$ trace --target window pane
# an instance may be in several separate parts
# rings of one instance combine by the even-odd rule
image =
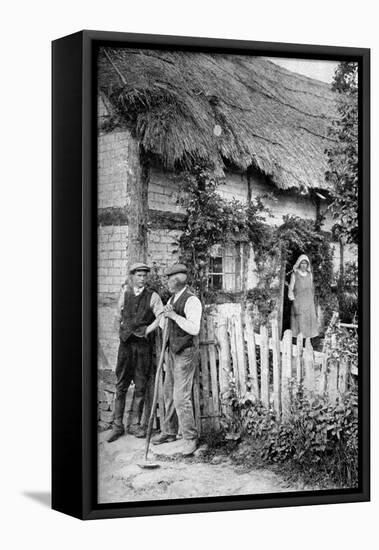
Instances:
[[[215,258],[211,258],[211,262],[210,269],[211,273],[222,273],[222,257],[217,257]]]
[[[212,275],[210,278],[210,287],[214,290],[222,290],[222,279],[223,279],[222,275]]]

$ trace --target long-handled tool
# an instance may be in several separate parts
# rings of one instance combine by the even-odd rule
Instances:
[[[166,319],[163,331],[162,346],[159,360],[156,372],[155,379],[153,399],[150,414],[147,431],[146,438],[146,444],[145,449],[144,462],[137,464],[142,468],[146,468],[151,469],[161,467],[157,462],[148,461],[148,454],[151,437],[152,428],[154,419],[155,411],[157,403],[158,396],[159,380],[160,375],[163,365],[164,360],[164,356],[168,338],[168,319]]]

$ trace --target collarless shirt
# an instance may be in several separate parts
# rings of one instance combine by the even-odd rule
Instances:
[[[189,334],[194,336],[198,335],[200,331],[200,327],[202,312],[202,306],[200,300],[196,296],[192,295],[187,300],[184,307],[184,313],[185,317],[179,315],[175,313],[172,319],[177,323],[180,328]],[[188,287],[186,285],[182,290],[177,293],[172,297],[170,301],[173,305]]]

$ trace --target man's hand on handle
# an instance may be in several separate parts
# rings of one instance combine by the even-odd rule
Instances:
[[[164,305],[164,314],[165,318],[166,318],[175,319],[173,318],[177,315],[176,314],[171,303]]]

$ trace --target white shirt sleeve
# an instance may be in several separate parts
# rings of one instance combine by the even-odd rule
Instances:
[[[156,318],[160,316],[163,312],[163,304],[161,299],[157,292],[153,292],[151,297],[150,306]]]
[[[187,300],[184,309],[185,318],[177,314],[172,319],[177,323],[180,328],[189,334],[194,336],[198,335],[200,331],[200,327],[202,311],[202,306],[200,300],[195,296],[190,296]]]

